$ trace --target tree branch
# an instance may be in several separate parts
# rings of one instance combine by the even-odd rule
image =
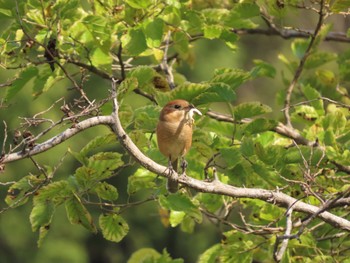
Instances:
[[[25,151],[20,151],[13,153],[8,154],[3,156],[0,160],[0,164],[8,163],[41,153],[48,150],[65,141],[76,134],[91,127],[99,125],[110,125],[115,122],[111,116],[96,116],[98,117],[93,117],[80,122],[74,125],[75,126],[66,130],[46,141],[37,145],[30,149]]]
[[[255,188],[241,188],[225,184],[217,180],[210,182],[201,181],[184,175],[180,175],[174,172],[173,176],[178,179],[179,182],[193,189],[203,192],[229,196],[236,198],[246,198],[259,199],[279,206],[288,208],[293,207],[293,211],[303,212],[311,215],[319,212],[320,208],[300,201],[281,192]],[[158,164],[143,154],[133,142],[123,129],[118,114],[119,106],[116,97],[116,82],[112,80],[112,86],[113,104],[114,108],[112,114],[114,121],[112,128],[116,135],[120,143],[131,156],[141,165],[148,170],[164,177],[168,177],[167,167]],[[348,231],[350,231],[350,221],[335,215],[329,212],[325,211],[316,215],[317,217],[335,227]]]

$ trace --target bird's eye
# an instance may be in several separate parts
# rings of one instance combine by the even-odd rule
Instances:
[[[175,107],[173,108],[177,109],[181,109],[181,106],[177,104],[173,106]]]

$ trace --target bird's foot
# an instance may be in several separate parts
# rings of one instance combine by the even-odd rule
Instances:
[[[188,166],[188,162],[184,159],[182,159],[181,167],[182,171],[182,174],[180,175],[185,175],[186,174],[186,170]]]

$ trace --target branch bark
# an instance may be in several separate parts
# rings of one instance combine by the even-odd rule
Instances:
[[[18,160],[44,152],[54,147],[70,138],[80,132],[89,128],[99,125],[110,125],[115,122],[111,116],[96,116],[98,117],[93,117],[80,122],[74,125],[75,126],[66,130],[46,141],[35,146],[29,150],[21,151],[16,152],[5,155],[0,159],[0,164],[4,164]]]
[[[217,180],[210,182],[201,181],[184,175],[180,175],[174,172],[173,176],[177,177],[179,182],[193,189],[203,192],[229,196],[236,198],[247,198],[258,199],[277,205],[281,207],[290,208],[292,207],[294,211],[303,212],[311,215],[317,213],[320,208],[303,202],[278,191],[267,190],[255,188],[241,188],[225,184]],[[164,177],[168,177],[167,167],[160,165],[149,158],[142,153],[123,129],[118,114],[119,106],[115,94],[116,84],[113,80],[112,86],[114,110],[112,114],[114,121],[112,128],[116,135],[120,143],[131,156],[141,165],[148,170]],[[335,215],[327,211],[318,214],[317,217],[335,227],[348,231],[350,231],[350,221]]]

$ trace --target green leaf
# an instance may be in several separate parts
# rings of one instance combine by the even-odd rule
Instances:
[[[90,157],[88,161],[88,168],[94,169],[95,173],[92,179],[98,180],[102,180],[110,177],[112,171],[123,165],[124,163],[121,159],[122,155],[120,153],[112,152],[100,152]]]
[[[243,138],[240,148],[240,149],[242,153],[245,157],[249,157],[253,155],[254,155],[254,149],[255,151],[254,144],[254,143],[251,137],[252,136],[248,136]]]
[[[200,201],[203,206],[210,212],[215,213],[223,204],[223,196],[218,195],[214,194],[206,193],[199,193],[198,195],[197,193],[196,199]]]
[[[251,75],[253,78],[260,77],[267,77],[274,78],[276,74],[276,69],[270,64],[261,60],[255,60],[253,61],[256,66],[251,70]]]
[[[124,51],[126,51],[128,55],[135,56],[139,55],[147,49],[146,37],[141,29],[134,29],[132,28],[127,34],[123,36],[122,41],[124,49]]]
[[[236,119],[240,119],[254,117],[263,114],[271,112],[272,110],[270,107],[259,102],[247,102],[249,103],[244,103],[240,104],[233,109],[234,111],[234,115]]]
[[[337,55],[333,53],[325,52],[315,52],[311,54],[310,55],[306,61],[305,66],[306,69],[313,69],[321,66],[325,64],[326,63],[333,61],[337,58]]]
[[[35,67],[27,67],[27,68],[20,72],[16,79],[13,82],[11,86],[7,88],[5,98],[6,101],[10,100],[32,79],[37,76],[38,72],[39,72],[37,68]]]
[[[134,78],[136,78],[138,83],[139,88],[140,87],[144,87],[143,86],[150,83],[153,79],[156,74],[155,70],[152,67],[148,66],[139,66],[134,69],[130,71],[127,75],[127,77]]]
[[[95,188],[94,189],[99,198],[110,201],[114,201],[118,199],[118,193],[117,188],[112,185],[107,183],[108,182],[99,182]]]
[[[278,124],[279,123],[274,120],[272,120],[263,118],[259,118],[252,121],[246,126],[245,131],[248,134],[255,134],[271,130],[277,126]]]
[[[236,98],[236,94],[234,90],[228,85],[224,83],[210,83],[210,86],[204,91],[194,98],[191,102],[197,105],[205,104],[213,102],[231,102],[235,100]]]
[[[222,251],[222,247],[221,244],[216,244],[214,245],[205,251],[205,252],[201,254],[198,260],[198,263],[217,263],[221,252]]]
[[[242,159],[241,153],[239,148],[227,147],[220,149],[220,153],[227,165],[227,168],[230,169],[234,168],[235,166],[241,162],[241,157]]]
[[[297,39],[292,42],[291,47],[293,53],[298,59],[302,59],[309,45],[310,41],[310,39],[307,40],[303,39]]]
[[[308,100],[310,100],[310,104],[316,111],[319,117],[320,116],[324,116],[325,112],[324,109],[323,100],[319,98],[321,98],[321,94],[316,90],[309,85],[305,85],[307,86],[302,86],[302,91]]]
[[[159,48],[162,42],[164,26],[164,22],[160,18],[156,18],[150,22],[145,26],[145,30],[146,42],[149,48]]]
[[[153,133],[157,124],[159,117],[159,109],[153,106],[154,105],[149,105],[147,106],[141,107],[135,110],[135,115],[134,113],[135,121],[134,119],[135,128],[139,129],[143,132],[146,132]]]
[[[350,0],[336,0],[332,2],[331,9],[332,12],[337,13],[344,11],[347,12],[349,8],[350,4]]]
[[[174,43],[174,48],[181,56],[186,57],[187,57],[189,50],[189,42],[188,37],[184,32],[178,31],[172,34],[172,38]]]
[[[142,248],[133,253],[127,262],[127,263],[131,263],[152,262],[156,262],[161,256],[161,254],[154,249],[152,248]]]
[[[132,7],[136,9],[147,9],[152,3],[151,1],[147,0],[126,0],[124,1]]]
[[[117,90],[117,95],[118,101],[121,101],[135,89],[138,87],[138,82],[136,78],[134,77],[128,77],[120,84]]]
[[[295,107],[295,112],[292,113],[292,116],[293,120],[301,122],[308,123],[306,124],[313,123],[319,117],[314,107],[306,105],[300,105]]]
[[[257,163],[253,163],[252,166],[253,169],[255,173],[259,175],[261,179],[268,183],[269,186],[273,186],[274,187],[281,184],[278,183],[278,179],[276,174],[268,169],[267,168],[266,166]]]
[[[206,27],[205,25],[203,32],[204,30],[204,37],[209,39],[213,39],[218,38],[221,36],[222,31],[222,27],[218,25],[207,25]]]
[[[170,195],[166,197],[164,196],[160,196],[159,201],[162,206],[170,210],[178,211],[182,211],[183,212],[187,215],[193,217],[199,224],[202,220],[202,215],[197,206],[193,203],[189,197],[183,194],[179,193],[171,195]]]
[[[176,227],[178,225],[182,223],[186,215],[186,213],[182,211],[178,211],[172,210],[170,212],[169,222],[172,227]]]
[[[134,175],[128,177],[128,182],[127,191],[129,195],[131,195],[141,190],[150,189],[155,189],[156,187],[155,178],[155,174],[152,173],[145,169],[141,168],[139,168],[134,174]]]
[[[110,72],[110,70],[113,60],[109,53],[105,51],[100,48],[95,48],[93,51],[91,56],[90,57],[92,63],[95,67],[100,68],[105,71]]]
[[[80,224],[86,228],[87,229],[94,233],[97,233],[97,230],[93,222],[93,220],[90,214],[86,208],[81,202],[77,195],[73,195],[70,199],[66,200],[65,205],[66,210],[68,218],[72,225],[73,224]]]
[[[233,9],[238,15],[239,13],[240,18],[245,19],[255,17],[260,15],[260,9],[258,5],[254,3],[247,3],[243,2],[243,3],[236,4]]]
[[[107,240],[115,242],[120,242],[127,234],[129,230],[129,227],[126,221],[120,216],[116,214],[101,214],[99,218],[99,224],[102,231],[103,237]]]
[[[233,89],[235,89],[248,80],[251,79],[251,74],[248,72],[244,71],[240,69],[225,68],[223,69],[219,69],[215,70],[214,77],[209,81],[213,83],[222,82],[227,84]]]
[[[60,181],[54,182],[47,185],[43,187],[38,191],[34,197],[33,202],[34,200],[34,205],[37,203],[54,202],[52,203],[56,206],[62,203],[68,198],[72,197],[72,192],[70,186],[67,181],[62,180]]]
[[[109,146],[113,143],[117,142],[116,141],[116,137],[115,134],[111,133],[104,136],[98,136],[96,137],[85,145],[81,150],[80,153],[83,157],[87,157],[88,153],[100,147]]]
[[[55,206],[53,202],[49,201],[45,201],[47,202],[40,202],[34,203],[34,205],[30,215],[30,222],[34,233],[36,231],[41,227],[49,228],[51,223],[52,218],[55,210]]]
[[[16,207],[25,204],[28,200],[29,197],[26,197],[27,192],[28,193],[42,183],[47,178],[43,177],[39,177],[34,175],[29,175],[24,177],[15,183],[8,189],[5,201],[8,205],[12,207]]]

